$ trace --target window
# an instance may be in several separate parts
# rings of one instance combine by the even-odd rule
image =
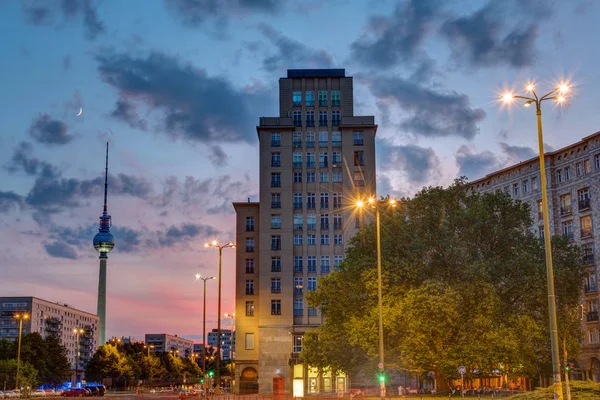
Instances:
[[[327,126],[328,124],[328,115],[327,111],[319,111],[319,126]]]
[[[316,214],[308,214],[307,217],[307,229],[310,230],[316,230]]]
[[[363,131],[355,131],[354,134],[354,145],[356,146],[360,146],[364,145]]]
[[[271,217],[271,229],[281,229],[281,214],[272,214]]]
[[[302,273],[303,269],[303,256],[294,256],[294,273]]]
[[[313,148],[314,148],[315,144],[315,133],[313,132],[307,132],[306,135],[306,147]]]
[[[294,277],[294,294],[298,295],[302,295],[303,293],[303,278],[301,277]]]
[[[303,299],[301,298],[295,298],[293,302],[293,308],[294,316],[303,316]]]
[[[301,234],[297,234],[295,235],[294,236],[294,245],[302,245],[303,243],[303,235]]]
[[[330,243],[330,239],[329,234],[321,234],[320,240],[320,244],[323,245],[329,245]]]
[[[294,91],[293,94],[293,105],[296,106],[301,106],[302,104],[302,92],[300,91]]]
[[[513,186],[513,194],[514,196],[518,196],[519,194],[519,187],[518,183],[514,183]]]
[[[325,209],[329,208],[329,194],[327,193],[320,193],[320,207],[321,209]]]
[[[272,193],[271,196],[271,208],[281,208],[280,193]]]
[[[342,215],[340,214],[333,214],[333,218],[334,230],[341,230],[342,228]]]
[[[312,255],[314,256],[308,256],[307,259],[307,269],[309,273],[316,273],[316,256]]]
[[[364,152],[362,151],[355,151],[354,154],[354,166],[364,166]]]
[[[314,193],[307,193],[307,209],[315,209],[316,207],[316,194]]]
[[[271,272],[281,272],[281,257],[277,256],[275,257],[271,257]]]
[[[308,316],[317,316],[317,309],[315,308],[308,308]]]
[[[306,106],[314,106],[314,100],[315,100],[313,91],[306,91],[305,94],[305,98]]]
[[[333,131],[332,134],[332,147],[341,147],[341,132],[337,131]]]
[[[274,147],[279,147],[281,144],[281,137],[280,133],[276,132],[272,132],[274,133],[271,133],[271,146]]]
[[[561,215],[565,215],[571,213],[571,196],[570,194],[567,194],[560,196],[560,209]]]
[[[315,277],[308,277],[307,280],[307,290],[310,291],[315,291],[317,286],[317,278]]]
[[[298,148],[302,146],[302,132],[296,131],[294,132],[293,133],[293,146],[294,148]]]
[[[526,180],[522,182],[522,187],[523,193],[524,195],[529,193],[529,181]]]
[[[339,110],[335,110],[333,111],[332,112],[332,126],[339,126],[341,121],[340,111]]]
[[[281,174],[279,173],[271,173],[271,187],[280,187],[281,185]]]
[[[307,127],[313,127],[315,124],[315,120],[314,111],[307,111],[306,114],[307,119],[306,124]]]
[[[254,259],[246,259],[245,262],[245,270],[247,274],[253,274],[254,272]]]
[[[323,230],[329,230],[329,214],[322,214],[320,217],[320,229]]]
[[[535,177],[531,177],[532,190],[536,191],[539,190],[539,186],[537,177],[533,176]]]
[[[340,106],[340,91],[336,91],[332,90],[331,93],[331,105],[334,106]]]
[[[328,133],[327,131],[320,131],[319,134],[319,147],[328,147],[329,144]]]
[[[588,174],[590,171],[590,164],[589,159],[585,159],[587,160],[584,160],[584,174]]]
[[[302,230],[303,228],[303,215],[301,214],[294,214],[293,217],[293,229],[296,230]]]
[[[246,295],[253,295],[254,293],[254,280],[246,280],[246,287],[245,285],[246,291]]]
[[[596,154],[598,155],[595,155],[594,160],[595,158],[595,165],[596,169],[600,169],[600,154]]]
[[[307,244],[310,245],[316,245],[316,235],[314,234],[308,234],[307,237]]]
[[[341,264],[343,261],[343,256],[341,255],[335,255],[334,258],[334,271],[339,271],[339,268]]]
[[[319,90],[318,95],[319,106],[327,106],[327,91],[320,91]]]
[[[334,209],[339,208],[341,208],[342,202],[342,194],[341,192],[337,192],[332,194],[333,200],[333,207]]]
[[[342,234],[335,234],[334,237],[334,244],[341,245],[343,244],[343,238]]]
[[[254,238],[246,238],[246,252],[254,252]]]
[[[249,232],[254,231],[254,217],[246,217],[246,231]]]
[[[306,155],[307,164],[307,168],[315,168],[316,159],[315,157],[315,153],[313,152],[307,152]]]
[[[293,182],[296,183],[302,183],[302,172],[294,172],[293,175]]]
[[[585,244],[582,246],[584,263],[588,265],[590,264],[594,264],[594,245],[595,244],[591,243],[589,244]]]
[[[328,256],[321,256],[320,259],[320,267],[321,273],[325,274],[330,272],[330,266],[329,261],[330,263],[330,257]]]
[[[320,172],[319,175],[319,182],[321,183],[325,183],[329,182],[329,173],[327,172]]]
[[[578,162],[580,163],[576,163],[576,175],[579,176],[583,175],[583,168],[582,163]]]
[[[302,193],[294,193],[293,196],[293,208],[296,210],[300,210],[303,208],[302,203]]]
[[[341,152],[339,151],[333,151],[332,154],[332,161],[333,167],[341,167],[341,159],[342,161]]]
[[[246,306],[246,316],[254,316],[254,301],[247,301],[245,302]]]
[[[597,283],[596,279],[594,275],[589,275],[585,277],[584,287],[584,291],[587,293],[592,293],[597,291]]]
[[[538,218],[540,220],[544,219],[543,218],[543,205],[542,200],[538,200],[537,202]]]
[[[307,172],[306,179],[307,183],[315,183],[315,172]]]
[[[281,278],[271,278],[271,293],[281,293]]]
[[[319,155],[319,160],[320,168],[324,168],[328,167],[328,152],[320,152]]]
[[[281,236],[279,235],[272,235],[271,238],[271,250],[281,250]]]
[[[538,235],[540,240],[544,240],[544,226],[539,226],[538,229]]]
[[[591,236],[592,234],[592,222],[591,217],[590,215],[580,218],[580,222],[581,236],[582,238]]]
[[[295,127],[299,127],[302,126],[302,120],[301,115],[302,115],[301,111],[293,111],[293,124]]]
[[[589,188],[585,188],[578,191],[578,198],[579,200],[578,205],[579,210],[583,210],[591,208],[590,207],[590,195]]]
[[[271,315],[281,315],[281,300],[271,300]]]
[[[354,182],[355,186],[364,186],[365,183],[364,178],[362,171],[355,171],[354,174]]]
[[[246,333],[245,336],[245,349],[248,350],[253,350],[254,348],[254,333]]]
[[[339,171],[333,171],[332,174],[332,182],[333,182],[337,183],[342,182],[342,173]]]
[[[564,173],[565,181],[571,180],[570,179],[570,167],[565,167],[564,169]]]
[[[562,225],[563,236],[570,240],[573,240],[573,225],[572,221],[566,221],[568,222],[563,222]]]
[[[293,152],[293,167],[296,168],[301,168],[302,166],[302,153],[300,152]]]
[[[558,169],[557,171],[556,169],[556,179],[557,183],[561,183],[563,181],[562,174],[562,170]]]

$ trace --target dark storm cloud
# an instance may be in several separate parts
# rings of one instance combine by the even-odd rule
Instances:
[[[44,243],[44,247],[48,255],[57,258],[63,258],[75,260],[78,258],[77,253],[72,247],[67,244],[59,241],[55,241],[51,243]]]
[[[106,30],[104,23],[98,17],[95,3],[91,0],[75,0],[47,1],[25,0],[21,2],[24,15],[25,21],[36,26],[53,26],[60,27],[61,25],[57,20],[58,16],[62,16],[63,21],[80,20],[83,24],[87,39],[94,39]]]
[[[7,213],[15,208],[22,208],[24,204],[24,200],[22,196],[19,195],[12,191],[4,191],[0,190],[0,213]]]
[[[114,119],[120,120],[127,123],[130,127],[143,130],[147,130],[147,122],[139,117],[135,106],[129,101],[125,98],[121,98],[116,102],[114,110],[110,114]]]
[[[209,158],[213,165],[217,167],[223,167],[227,165],[228,156],[220,145],[216,145],[211,147],[211,153],[209,156]]]
[[[376,148],[377,150],[377,160],[379,168],[383,171],[399,171],[405,173],[410,183],[417,184],[422,184],[431,179],[432,175],[438,172],[440,162],[435,152],[432,148],[426,148],[411,144],[403,145],[394,145],[390,139],[378,139]]]
[[[10,162],[5,167],[10,173],[14,173],[22,169],[27,175],[37,175],[41,177],[50,179],[59,177],[61,174],[58,168],[45,161],[39,159],[32,156],[33,150],[33,146],[28,142],[21,142],[15,150]]]
[[[443,36],[447,38],[451,46],[454,58],[459,64],[466,60],[471,66],[490,66],[507,65],[518,68],[532,65],[536,57],[535,43],[538,36],[538,25],[534,23],[520,24],[509,30],[505,30],[505,4],[498,2],[491,2],[471,15],[451,19],[444,22],[440,30]]]
[[[211,18],[222,24],[227,22],[229,17],[253,13],[265,13],[272,14],[278,11],[285,2],[281,0],[165,0],[165,4],[181,20],[184,25],[192,27],[198,27]]]
[[[64,145],[70,142],[74,139],[74,136],[68,134],[68,129],[66,124],[61,121],[53,119],[48,114],[42,114],[33,120],[29,130],[30,136],[36,141],[43,144],[52,145]]]
[[[499,144],[502,150],[509,158],[511,160],[515,163],[525,161],[537,156],[537,153],[531,148],[526,146],[522,146],[510,145],[501,141]]]
[[[285,69],[291,66],[295,68],[331,68],[334,64],[331,56],[325,49],[315,50],[302,43],[288,37],[276,30],[271,26],[265,23],[260,23],[259,28],[260,32],[277,48],[277,53],[266,57],[263,61],[263,68],[268,72],[274,72],[280,69]]]
[[[148,109],[161,112],[162,131],[174,138],[180,138],[207,143],[215,143],[244,141],[251,143],[256,142],[256,133],[253,128],[256,124],[256,110],[252,108],[266,103],[263,92],[249,90],[238,92],[226,78],[209,76],[206,71],[184,63],[173,57],[158,53],[153,53],[145,58],[135,58],[127,54],[110,54],[96,57],[99,64],[98,70],[102,80],[119,91],[121,99],[125,98],[132,103],[144,104]]]
[[[479,133],[478,123],[485,119],[486,115],[485,111],[479,108],[475,109],[471,108],[468,96],[454,91],[444,91],[423,86],[411,80],[395,77],[379,77],[373,80],[367,77],[366,80],[372,93],[381,103],[392,102],[397,104],[401,110],[409,115],[401,121],[400,127],[411,133],[428,137],[437,137],[456,136],[471,139]]]
[[[213,238],[221,232],[210,225],[188,223],[180,226],[172,226],[165,232],[158,232],[158,244],[163,247],[169,247],[179,243],[186,243],[190,240],[199,237],[203,239],[203,241],[207,241]]]
[[[459,176],[465,176],[472,180],[483,177],[489,173],[501,168],[502,166],[496,155],[489,151],[476,152],[473,148],[465,145],[462,145],[457,151],[455,156],[459,169]]]
[[[92,249],[92,242],[95,235],[98,231],[98,224],[91,224],[85,227],[81,226],[75,228],[65,227],[56,225],[49,227],[49,237],[53,240],[66,243],[67,245],[72,246],[84,251]],[[123,226],[116,225],[111,228],[111,232],[114,236],[116,242],[115,251],[129,253],[138,252],[141,241],[142,231]]]
[[[416,58],[421,58],[423,54],[420,48],[428,34],[432,31],[436,19],[440,11],[440,2],[436,0],[409,0],[399,2],[391,16],[375,16],[370,19],[369,32],[351,44],[351,53],[352,59],[358,60],[362,65],[377,68],[390,68],[402,62],[411,61]]]

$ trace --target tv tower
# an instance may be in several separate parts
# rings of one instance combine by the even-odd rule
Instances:
[[[115,244],[114,236],[110,233],[111,221],[111,217],[107,212],[108,162],[108,143],[107,141],[106,154],[105,181],[104,188],[104,201],[103,212],[100,217],[99,232],[94,236],[93,243],[94,247],[99,253],[100,264],[97,306],[97,314],[99,317],[99,346],[106,344],[106,286],[107,264],[108,254],[113,248]]]

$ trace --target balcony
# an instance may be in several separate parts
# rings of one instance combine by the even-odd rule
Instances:
[[[294,290],[294,294],[297,295],[302,295],[303,293],[303,288],[301,287],[295,287]]]
[[[306,100],[306,106],[309,107],[314,107],[315,102],[313,101],[315,100]]]
[[[561,216],[562,216],[566,215],[571,214],[571,207],[569,206],[561,206],[560,208],[560,212]]]
[[[316,224],[307,224],[307,228],[310,232],[310,230],[315,231],[316,229]]]
[[[316,265],[314,266],[309,265],[308,268],[308,273],[316,273]]]
[[[293,227],[294,230],[302,230],[303,228],[303,224],[294,224]]]
[[[271,208],[275,209],[280,208],[281,208],[281,202],[271,202]]]
[[[321,223],[320,225],[320,229],[323,230],[329,230],[330,228],[330,227],[329,223]]]
[[[315,125],[315,121],[313,120],[309,120],[306,122],[306,126],[309,127],[314,127]]]
[[[302,146],[302,141],[298,140],[294,140],[293,143],[293,147],[296,148],[301,148]]]
[[[302,106],[302,102],[300,101],[293,101],[293,106],[296,107],[300,107]]]
[[[307,209],[316,209],[316,203],[314,202],[308,202],[307,205]]]
[[[324,148],[328,147],[328,142],[326,141],[319,141],[319,147],[326,147]]]
[[[587,199],[579,200],[578,205],[579,210],[585,210],[590,208],[590,200],[588,197]]]
[[[592,236],[592,231],[590,230],[581,230],[580,233],[580,237],[583,238],[587,238]]]
[[[320,209],[328,209],[329,207],[329,203],[321,203],[320,205]]]
[[[320,119],[319,122],[319,126],[327,126],[328,124],[328,120],[324,119]]]
[[[307,161],[307,168],[315,168],[315,164],[317,164],[313,161]]]
[[[583,260],[584,264],[589,265],[595,264],[594,263],[594,255],[592,254],[586,254],[583,256]]]
[[[319,100],[319,106],[324,107],[322,106],[327,106],[327,100]]]
[[[319,164],[320,168],[327,168],[328,166],[328,162],[326,161],[321,161]]]
[[[341,141],[332,141],[332,147],[341,147]]]
[[[300,202],[294,202],[293,205],[294,210],[300,210],[304,207],[302,207],[302,203]]]
[[[303,271],[303,266],[301,265],[295,265],[293,271],[295,273],[302,273]]]
[[[341,122],[339,119],[333,119],[332,122],[332,126],[339,126]]]
[[[332,100],[331,103],[332,106],[340,106],[340,100]]]
[[[261,117],[260,116],[259,121],[261,127],[267,127],[271,126],[275,127],[280,126],[291,126],[292,124],[292,118],[288,117],[280,118],[282,117]]]
[[[306,147],[309,148],[314,148],[315,146],[315,142],[313,141],[307,141],[306,143]]]
[[[334,209],[341,208],[341,202],[338,202],[334,201],[333,206]]]
[[[590,322],[594,321],[598,321],[599,319],[598,311],[589,311],[587,314],[587,321]]]
[[[293,162],[293,167],[296,168],[301,168],[302,166],[302,162]]]
[[[334,230],[341,230],[342,228],[342,224],[340,223],[334,223],[333,228],[334,226]]]

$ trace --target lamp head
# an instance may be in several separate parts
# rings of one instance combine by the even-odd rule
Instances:
[[[534,89],[535,88],[533,83],[531,82],[529,82],[528,84],[527,82],[526,89],[528,92],[532,92]]]
[[[562,82],[558,87],[558,89],[559,93],[564,94],[568,92],[570,88],[569,84],[565,82]]]
[[[195,277],[196,280],[200,280],[202,276],[200,275],[202,274],[196,274]]]
[[[512,102],[514,99],[514,94],[510,92],[506,92],[502,97],[503,102],[508,103]]]
[[[211,243],[212,246],[217,246],[218,244],[217,240],[213,240]]]
[[[563,103],[567,100],[566,99],[563,95],[558,95],[553,98],[559,103]]]
[[[390,199],[389,202],[392,207],[394,207],[398,204],[397,203],[396,199]]]
[[[361,208],[365,205],[364,204],[363,201],[359,200],[356,203],[356,207]]]
[[[524,105],[526,107],[530,107],[533,102],[532,100],[529,100],[525,102]]]
[[[370,203],[368,204],[373,204],[375,201],[375,199],[371,197],[372,198],[369,198],[368,202]]]

